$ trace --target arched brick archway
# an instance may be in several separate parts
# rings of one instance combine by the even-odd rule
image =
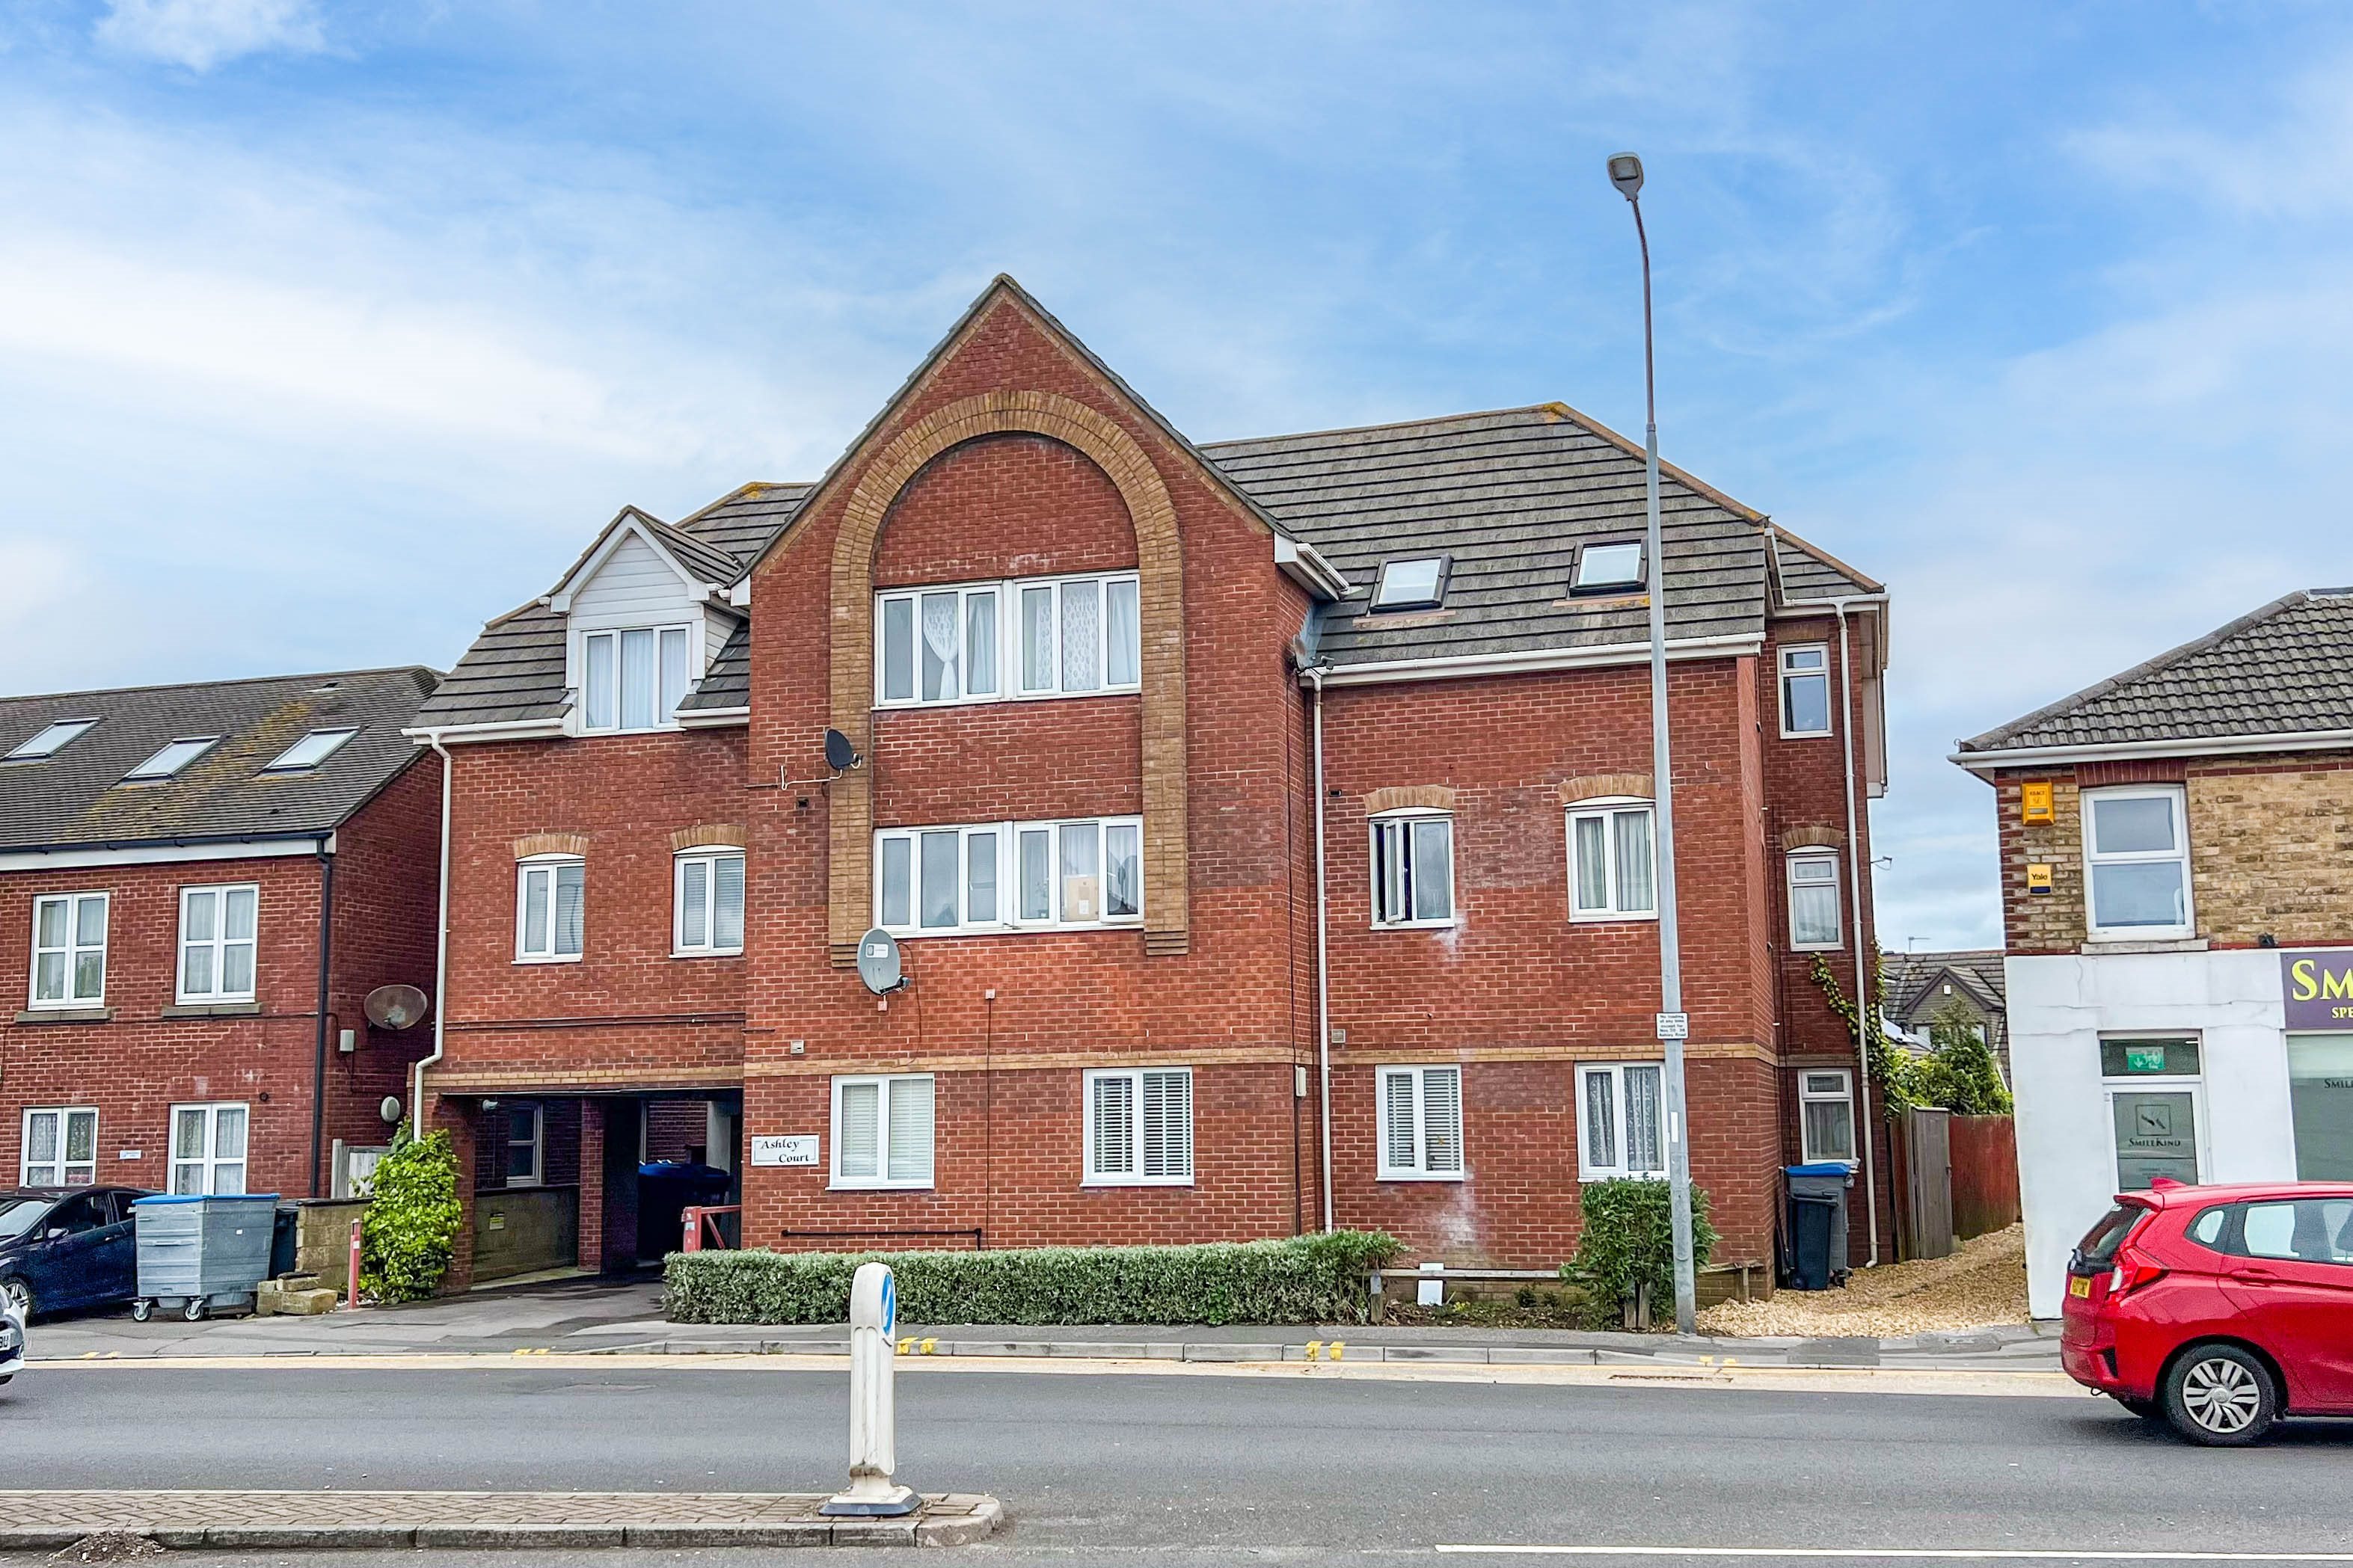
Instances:
[[[831,562],[830,709],[833,725],[873,754],[873,557],[888,510],[909,481],[932,459],[965,442],[998,434],[1032,434],[1067,445],[1091,459],[1116,487],[1134,527],[1139,565],[1145,946],[1150,953],[1182,953],[1188,945],[1187,809],[1182,559],[1175,510],[1165,483],[1141,447],[1117,424],[1086,405],[1050,393],[999,391],[958,400],[910,425],[869,465],[848,502]],[[829,795],[829,937],[836,964],[854,963],[856,942],[871,923],[873,814],[871,776],[862,770],[838,780]]]

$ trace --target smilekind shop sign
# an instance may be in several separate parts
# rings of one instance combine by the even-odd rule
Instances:
[[[2284,953],[2281,954],[2287,1029],[2353,1029],[2353,948]]]

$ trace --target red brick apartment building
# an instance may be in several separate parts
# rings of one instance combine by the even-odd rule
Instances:
[[[383,1104],[399,1095],[427,1031],[376,1029],[362,1011],[366,994],[384,984],[433,987],[440,772],[403,734],[438,678],[427,668],[402,668],[0,700],[0,921],[23,965],[14,1005],[0,1018],[0,1178],[30,1186],[105,1183],[175,1192],[274,1192],[292,1197],[333,1195],[389,1139]]]
[[[427,1075],[428,1110],[476,1160],[474,1240],[501,1269],[628,1262],[677,1233],[638,1184],[646,1159],[685,1153],[732,1173],[746,1245],[879,1247],[1200,1241],[1377,1225],[1426,1258],[1544,1267],[1574,1248],[1579,1178],[1660,1173],[1662,1153],[1641,454],[1558,404],[1264,440],[1195,445],[1008,280],[998,279],[816,484],[751,484],[675,524],[625,510],[546,594],[491,625],[418,715],[414,732],[452,758],[451,925],[444,1055]],[[1881,793],[1886,596],[1876,584],[1685,474],[1668,470],[1665,526],[1695,1177],[1714,1194],[1725,1261],[1770,1261],[1785,1161],[1855,1154],[1854,1052],[1809,972],[1871,948],[1865,798]],[[901,937],[911,987],[878,1000],[853,972],[860,935],[877,924]],[[823,754],[828,727],[854,742],[860,764],[835,774]]]

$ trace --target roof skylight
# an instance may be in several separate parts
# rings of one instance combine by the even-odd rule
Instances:
[[[53,722],[7,752],[0,761],[14,762],[44,759],[53,755],[73,740],[100,721],[91,718],[65,720]]]
[[[152,756],[124,775],[122,783],[158,782],[173,778],[216,743],[218,736],[177,738],[168,742]]]
[[[1638,588],[1644,584],[1644,545],[1639,541],[1586,543],[1579,552],[1572,582],[1572,592],[1586,593]]]
[[[266,773],[297,772],[312,768],[324,761],[358,732],[357,727],[311,731],[261,770]]]
[[[1388,560],[1382,563],[1370,605],[1373,610],[1436,607],[1442,600],[1451,558],[1442,556]]]

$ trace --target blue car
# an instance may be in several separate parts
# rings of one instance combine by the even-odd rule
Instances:
[[[23,1187],[0,1194],[0,1300],[22,1321],[36,1314],[127,1301],[136,1296],[136,1258],[132,1204],[146,1193],[127,1186]]]

